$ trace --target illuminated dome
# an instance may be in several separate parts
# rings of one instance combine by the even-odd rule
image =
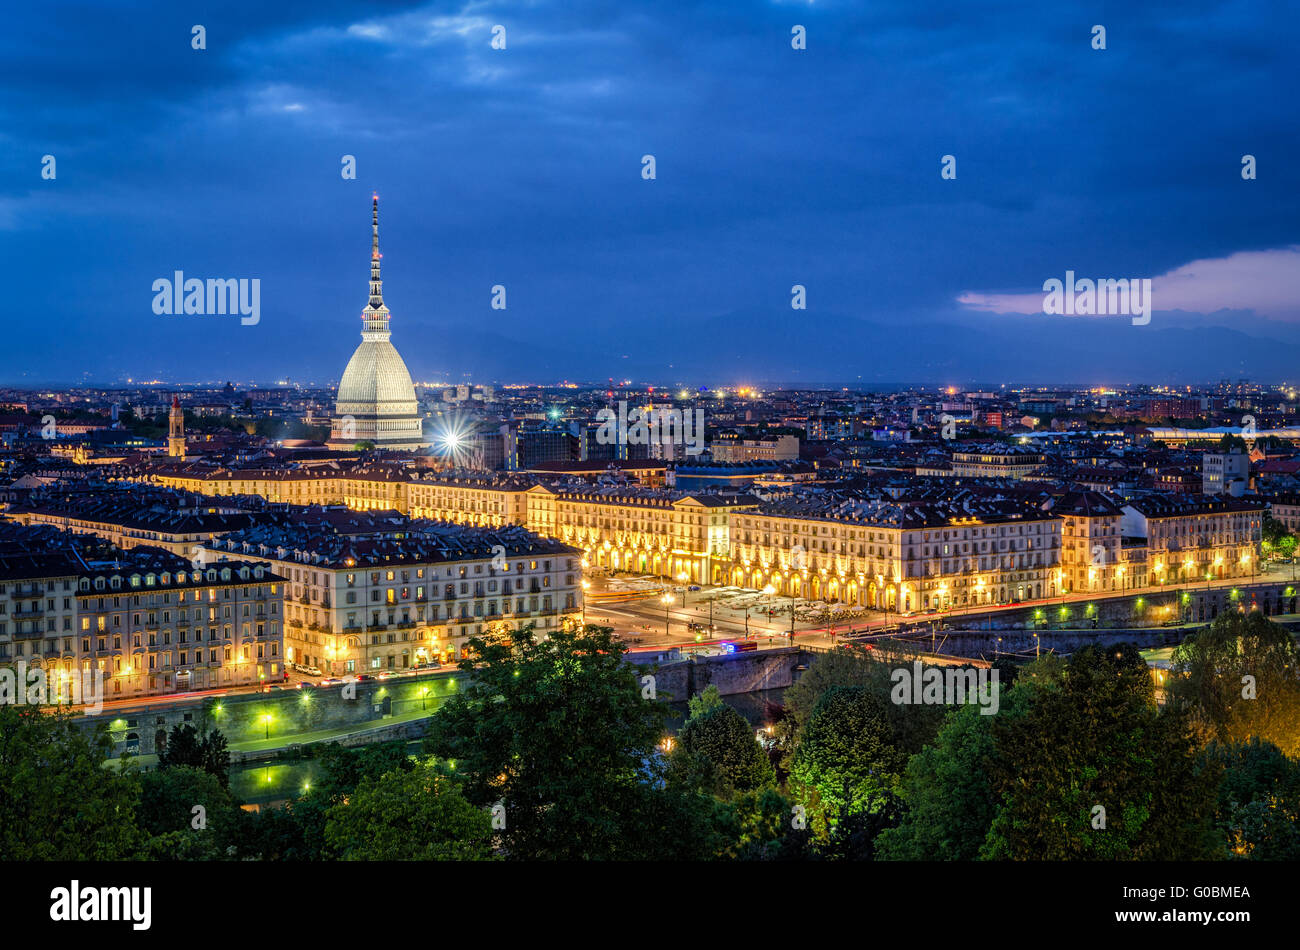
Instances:
[[[339,415],[363,413],[370,407],[377,407],[382,414],[417,414],[417,401],[410,375],[399,353],[389,340],[364,340],[357,348],[347,365],[337,392],[337,411]]]
[[[347,364],[337,392],[336,409],[329,445],[336,448],[350,448],[361,442],[369,442],[380,448],[417,449],[424,445],[418,405],[410,374],[397,350],[390,341],[390,314],[383,301],[378,244],[378,212],[376,195],[373,206],[371,274],[369,303],[363,312],[362,341]]]

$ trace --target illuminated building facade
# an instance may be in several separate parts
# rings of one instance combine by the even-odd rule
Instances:
[[[543,635],[574,621],[581,612],[580,551],[550,539],[538,537],[517,526],[491,530],[332,511],[286,524],[261,526],[211,542],[204,558],[234,557],[260,561],[286,578],[285,656],[288,661],[338,675],[409,668],[461,660],[466,640],[491,628],[514,629],[530,622]]]
[[[199,568],[159,551],[126,560],[127,567],[106,566],[82,573],[77,582],[76,664],[84,673],[97,670],[105,682],[104,699],[278,681],[283,677],[282,611],[283,587],[279,578],[262,564],[239,561]]]

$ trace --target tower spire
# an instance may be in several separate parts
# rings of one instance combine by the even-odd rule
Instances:
[[[378,198],[377,193],[372,197],[372,246],[369,302],[362,315],[363,323],[363,339],[372,340],[388,340],[388,323],[390,314],[384,303],[382,295],[381,256],[379,248]]]

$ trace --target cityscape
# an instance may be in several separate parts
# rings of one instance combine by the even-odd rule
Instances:
[[[149,16],[120,51],[91,52],[86,30],[125,35],[96,12],[52,30],[66,45],[14,57],[71,70],[40,117],[16,103],[29,79],[3,79],[5,110],[35,152],[6,161],[0,220],[13,285],[26,288],[0,368],[0,859],[77,867],[39,882],[53,922],[129,921],[140,931],[177,896],[166,876],[103,877],[120,862],[353,867],[352,862],[568,862],[887,863],[904,875],[947,862],[1098,864],[1088,922],[1252,924],[1260,893],[1252,867],[1300,855],[1300,320],[1294,172],[1280,160],[1295,133],[1277,89],[1285,53],[1251,16],[1232,26],[1249,103],[1189,144],[1171,123],[1202,114],[1129,48],[1143,28],[1168,57],[1205,56],[1186,75],[1226,103],[1217,63],[1161,12],[989,14],[1008,44],[1005,75],[981,69],[969,12],[935,31],[916,10],[777,3],[655,10],[387,3]],[[1022,179],[998,164],[987,119],[1009,136],[1058,128],[1051,94],[1117,104],[1138,89],[1161,118],[1103,122],[1102,142],[1029,160]],[[1154,176],[1171,135],[1192,152],[1168,186],[1131,184],[1145,217],[1124,234],[1106,203],[1116,175]],[[879,63],[896,70],[897,96],[847,97],[842,80],[878,79]],[[807,140],[790,145],[767,125],[806,105]],[[109,152],[133,134],[156,185]],[[1092,93],[1037,79],[1051,60]],[[842,143],[824,125],[841,113],[852,126]],[[720,36],[709,55],[686,22]],[[1121,160],[1108,144],[1127,134],[1136,148]]]

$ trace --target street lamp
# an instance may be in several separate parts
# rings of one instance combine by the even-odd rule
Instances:
[[[262,716],[265,728],[265,738],[269,741],[269,725],[271,721],[272,717],[270,714],[265,714]]]
[[[429,686],[423,686],[420,691],[422,706],[422,710],[427,709],[426,704],[427,694],[429,691]]]
[[[665,636],[669,637],[669,609],[673,599],[670,594],[665,593],[662,598],[662,602],[665,607]]]
[[[689,576],[685,571],[681,571],[677,576],[677,580],[682,583],[683,587],[682,608],[685,609],[686,607],[687,592],[686,585],[689,580]]]
[[[581,585],[583,592],[582,617],[582,623],[585,630],[585,614],[586,598],[587,592],[590,587],[590,582],[583,578]]]
[[[770,598],[775,594],[776,590],[774,586],[769,583],[762,589],[762,593],[769,598],[769,605],[767,611],[770,623],[771,620],[771,615]]]

